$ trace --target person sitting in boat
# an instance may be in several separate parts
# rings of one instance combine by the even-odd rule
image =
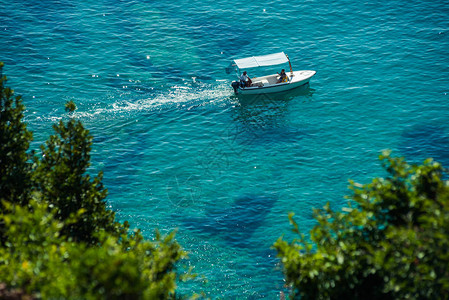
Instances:
[[[282,72],[277,74],[280,76],[277,82],[277,83],[286,82],[288,81],[288,78],[285,72],[285,69],[283,69],[280,71]]]
[[[240,83],[242,87],[247,87],[251,86],[252,82],[252,81],[247,74],[247,73],[248,72],[244,71],[240,78]]]

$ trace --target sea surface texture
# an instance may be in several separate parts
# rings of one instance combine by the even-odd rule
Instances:
[[[107,202],[121,221],[127,220],[151,239],[157,227],[164,233],[177,229],[177,239],[190,254],[187,263],[200,277],[192,283],[179,285],[181,293],[202,292],[212,298],[258,298],[279,299],[279,291],[285,291],[282,272],[271,246],[283,233],[286,239],[293,238],[287,216],[293,211],[302,231],[307,232],[313,227],[312,208],[320,208],[328,201],[336,210],[345,205],[349,178],[364,184],[374,177],[385,175],[377,156],[385,149],[416,164],[431,156],[449,168],[449,3],[443,0],[339,1],[185,1],[72,0],[14,1],[0,0],[0,61],[5,62],[4,72],[9,78],[8,85],[23,96],[27,108],[25,121],[34,132],[34,150],[52,133],[51,125],[66,116],[63,103],[73,99],[78,107],[75,117],[83,122],[94,137],[91,174],[104,170],[104,183],[109,192]],[[317,70],[309,85],[289,93],[250,97],[234,96],[230,83],[237,77],[224,71],[232,59],[281,52],[288,53],[294,70]],[[248,69],[249,76],[261,75],[258,70]],[[278,72],[289,65],[276,67],[270,72]]]

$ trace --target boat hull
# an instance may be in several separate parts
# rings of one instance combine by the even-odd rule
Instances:
[[[293,76],[288,82],[282,83],[276,83],[271,80],[271,84],[267,79],[272,78],[276,76],[272,75],[253,79],[253,86],[244,88],[238,87],[238,93],[243,95],[260,94],[275,93],[287,91],[297,88],[305,84],[309,83],[310,79],[316,74],[316,71],[310,70],[302,70],[300,71],[295,71]]]

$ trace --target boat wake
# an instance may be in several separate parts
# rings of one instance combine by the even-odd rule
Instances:
[[[227,81],[219,80],[207,82],[200,82],[195,77],[191,80],[159,88],[147,88],[142,92],[143,88],[135,89],[126,89],[125,87],[121,93],[111,92],[102,99],[73,98],[78,108],[74,115],[75,118],[87,121],[92,120],[107,120],[125,117],[131,117],[143,112],[156,112],[168,110],[191,110],[199,107],[210,106],[225,106],[229,104],[229,99],[233,96]],[[55,122],[61,119],[63,115],[63,106],[53,110],[44,115],[40,114],[36,114],[36,119],[31,115],[27,118],[27,122],[35,123]]]
[[[181,109],[190,110],[198,107],[207,105],[218,106],[226,105],[230,95],[232,95],[228,87],[228,83],[223,81],[218,81],[210,83],[202,83],[195,81],[185,84],[179,84],[168,87],[165,91],[154,91],[147,97],[138,99],[131,93],[124,93],[114,98],[120,99],[112,99],[113,103],[104,107],[96,107],[92,110],[86,111],[78,111],[75,117],[82,118],[97,118],[102,117],[106,118],[111,117],[115,118],[119,115],[128,115],[143,112],[160,111],[174,109]]]

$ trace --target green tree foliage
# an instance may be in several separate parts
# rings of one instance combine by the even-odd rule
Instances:
[[[310,240],[306,239],[293,219],[293,213],[289,216],[294,232],[300,236],[289,243],[280,238],[274,245],[282,262],[286,280],[292,286],[292,297],[298,296],[302,299],[449,299],[449,184],[444,179],[447,175],[440,164],[429,159],[421,165],[410,165],[401,158],[392,158],[389,152],[384,152],[380,157],[388,174],[387,178],[376,178],[371,183],[362,185],[351,182],[352,195],[347,206],[340,211],[333,211],[328,204],[322,209],[315,210],[313,214],[318,224],[310,231]]]
[[[55,132],[41,148],[41,155],[28,154],[32,134],[26,128],[23,118],[24,107],[19,97],[13,98],[12,90],[4,86],[7,77],[2,77],[0,87],[0,164],[0,225],[2,241],[0,245],[0,294],[31,295],[36,298],[53,299],[167,299],[176,297],[176,282],[192,276],[175,268],[186,255],[174,238],[174,232],[162,238],[157,231],[154,242],[145,240],[139,231],[130,232],[128,223],[116,223],[114,212],[107,209],[105,199],[107,193],[101,182],[102,174],[92,178],[86,173],[89,167],[92,138],[82,124],[71,116],[66,120],[54,125]],[[76,108],[72,101],[65,106],[70,116]],[[0,72],[4,64],[0,64]]]
[[[175,262],[182,258],[185,254],[174,240],[173,233],[164,238],[157,234],[155,242],[145,241],[139,232],[129,235],[125,234],[118,237],[102,232],[98,234],[98,245],[94,247],[82,242],[67,241],[60,233],[65,224],[56,219],[54,213],[49,211],[48,206],[32,200],[28,208],[3,202],[12,213],[0,215],[0,219],[6,223],[8,240],[5,247],[0,248],[0,279],[12,287],[20,287],[27,293],[43,299],[165,299],[175,296],[176,283]]]
[[[105,198],[107,193],[102,184],[102,172],[92,179],[86,172],[90,164],[90,153],[93,138],[80,122],[71,117],[66,123],[62,120],[53,126],[55,133],[47,140],[46,144],[41,146],[42,156],[34,158],[36,167],[33,173],[33,180],[42,200],[53,204],[56,210],[56,217],[61,220],[69,219],[71,215],[78,213],[81,209],[82,213],[75,222],[66,223],[62,233],[77,240],[95,243],[94,233],[101,229],[114,233],[114,213],[106,208]],[[71,101],[66,104],[66,110],[71,114],[76,108],[75,104]]]
[[[27,130],[26,124],[22,122],[24,107],[20,96],[14,97],[14,90],[5,86],[7,80],[6,76],[2,76],[3,63],[0,61],[0,158],[0,199],[7,199],[15,203],[19,203],[23,204],[27,199],[30,185],[29,172],[30,166],[27,162],[29,159],[27,152],[29,144],[32,139],[32,133]]]

